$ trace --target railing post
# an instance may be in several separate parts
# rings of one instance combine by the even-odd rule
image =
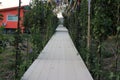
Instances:
[[[87,39],[87,49],[90,50],[90,42],[91,38],[90,33],[90,6],[91,0],[88,0],[88,26]]]

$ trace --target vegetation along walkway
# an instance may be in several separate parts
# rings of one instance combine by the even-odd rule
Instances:
[[[48,43],[42,51],[38,57],[29,68],[25,73],[23,76],[21,80],[93,80],[93,77],[92,79],[91,75],[88,70],[79,54],[75,47],[69,34],[67,29],[62,25],[59,25],[57,28],[55,33],[49,41]]]

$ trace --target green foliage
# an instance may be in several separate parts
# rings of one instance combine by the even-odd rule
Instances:
[[[116,75],[116,71],[117,67],[114,66],[115,67],[114,69],[110,68],[108,68],[111,74],[108,74],[106,69],[103,69],[106,67],[104,61],[108,58],[112,59],[113,56],[115,60],[117,60],[110,63],[109,64],[109,65],[113,64],[117,64],[115,65],[118,66],[119,60],[118,62],[118,58],[114,57],[115,56],[119,56],[119,46],[120,28],[119,30],[120,23],[119,18],[120,12],[119,14],[120,8],[120,1],[118,0],[91,0],[91,37],[91,43],[90,52],[88,52],[86,48],[87,43],[87,35],[88,15],[88,6],[87,0],[81,0],[81,4],[75,7],[79,7],[81,9],[75,9],[70,12],[69,11],[70,15],[63,15],[65,16],[65,20],[64,24],[69,30],[73,40],[77,48],[83,59],[86,63],[95,80],[106,80],[108,79],[113,80],[119,79],[118,75]],[[107,43],[107,39],[109,39],[109,36],[115,36],[116,42],[114,39],[108,42]],[[112,77],[112,75],[115,75],[115,76]]]
[[[87,54],[88,52],[86,48],[86,41],[87,27],[87,0],[82,0],[81,3],[80,10],[76,9],[76,10],[71,11],[70,15],[68,16],[64,14],[64,19],[65,17],[64,24],[67,28],[68,28],[74,43],[75,43],[76,46],[79,51],[79,52],[83,57],[84,60],[86,60],[86,57],[89,55]]]
[[[33,44],[34,53],[37,57],[37,53],[38,55],[41,50],[42,50],[43,46],[45,46],[46,43],[49,39],[55,30],[55,29],[57,26],[57,17],[54,15],[53,14],[51,5],[50,5],[46,3],[44,3],[41,1],[36,0],[35,2],[34,0],[32,4],[35,6],[32,6],[31,10],[24,15],[26,15],[24,19],[24,25],[27,30],[30,30],[31,36],[31,40]]]
[[[14,74],[15,70],[14,72],[15,66],[15,53],[12,53],[14,52],[10,49],[8,47],[6,51],[5,49],[2,53],[1,55],[0,53],[0,73],[1,71],[0,76],[0,80],[9,80],[7,79],[11,80],[14,80]],[[9,38],[11,39],[10,36]]]
[[[30,65],[37,57],[49,39],[50,39],[56,28],[58,23],[58,20],[56,16],[54,15],[52,10],[53,10],[52,6],[50,4],[46,3],[43,2],[38,0],[35,0],[31,3],[30,10],[25,13],[24,21],[23,25],[25,26],[25,30],[26,34],[23,38],[23,36],[21,37],[23,41],[27,42],[27,46],[28,45],[32,46],[29,48],[27,48],[27,54],[24,54],[20,53],[23,55],[21,61],[22,62],[19,67],[20,70],[19,71],[20,75],[19,73],[20,78],[26,70]],[[29,51],[32,50],[31,52]],[[24,39],[26,40],[23,40]]]
[[[5,45],[6,39],[3,34],[4,26],[1,26],[0,29],[0,53],[2,53],[4,51],[6,44]]]

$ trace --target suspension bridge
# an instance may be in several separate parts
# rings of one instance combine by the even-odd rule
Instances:
[[[61,24],[57,27],[56,31],[47,44],[44,48],[40,53],[38,57],[37,58],[28,69],[24,74],[21,80],[93,80],[93,79],[84,62],[78,52],[74,45],[72,40],[69,34],[69,31]],[[63,22],[63,18],[60,13],[59,15],[59,19],[61,17],[60,21]]]

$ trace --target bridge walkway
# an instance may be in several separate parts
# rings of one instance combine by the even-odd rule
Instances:
[[[25,73],[21,79],[22,80],[93,80],[93,79],[87,68],[84,63],[81,57],[75,47],[69,34],[67,29],[62,25],[59,25],[55,33],[49,41],[38,57],[28,69]]]

